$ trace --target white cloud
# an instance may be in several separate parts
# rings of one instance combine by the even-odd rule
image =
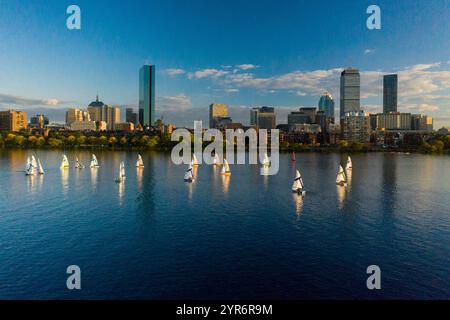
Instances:
[[[25,97],[16,96],[7,94],[0,94],[0,104],[4,107],[19,107],[42,106],[57,106],[67,102],[60,101],[54,98],[46,99],[29,98]]]
[[[401,105],[402,110],[403,109],[406,109],[412,112],[425,113],[426,113],[438,111],[441,109],[439,107],[435,105],[431,105],[426,103],[421,103],[423,104],[417,104]]]
[[[364,51],[364,55],[368,55],[373,53],[375,50],[373,49],[365,49]]]
[[[225,92],[228,93],[236,93],[240,91],[239,89],[233,88],[232,88],[225,89]]]
[[[199,79],[211,77],[212,78],[218,78],[228,74],[230,73],[227,71],[210,68],[211,69],[207,69],[199,70],[194,72],[188,73],[188,78],[190,79],[194,78]]]
[[[239,64],[241,65],[236,65],[236,67],[242,70],[249,70],[254,69],[259,67],[259,66],[252,64]]]
[[[167,75],[171,76],[175,76],[185,74],[185,70],[181,69],[174,68],[170,68],[165,70],[164,70]]]
[[[158,111],[162,112],[167,111],[181,111],[189,108],[193,105],[192,104],[190,97],[186,96],[186,95],[182,93],[174,96],[163,96],[159,98],[158,97],[157,106]]]

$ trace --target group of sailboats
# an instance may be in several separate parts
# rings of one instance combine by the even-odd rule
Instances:
[[[345,171],[341,164],[340,166],[339,164],[339,170],[337,175],[336,182],[337,185],[346,187],[347,185],[347,177],[350,173],[351,175],[352,165],[352,161],[350,156],[348,156]],[[297,193],[303,196],[306,194],[302,177],[299,170],[296,170],[296,173],[292,187],[292,192]],[[295,160],[295,155],[293,152],[293,157],[292,155],[291,159],[294,163]]]
[[[43,167],[39,158],[36,161],[36,158],[33,154],[32,156],[27,158],[26,168],[25,173],[27,176],[32,176],[37,174],[42,175],[45,173]]]
[[[191,183],[195,181],[194,171],[193,169],[198,166],[198,162],[197,158],[195,154],[192,154],[192,159],[184,176],[184,181],[187,182]],[[231,171],[228,163],[226,159],[225,158],[222,165],[220,164],[220,160],[218,154],[215,154],[212,160],[214,166],[222,166],[221,169],[220,174],[224,176],[229,176],[231,175]]]
[[[352,166],[352,161],[350,156],[348,156],[346,166],[344,171],[344,169],[341,164],[340,166],[339,164],[339,168],[336,180],[336,183],[337,185],[346,187],[348,181],[347,176],[350,172],[351,174]]]
[[[60,167],[62,169],[66,169],[70,168],[70,164],[67,156],[64,153],[63,158]],[[98,168],[100,167],[96,156],[95,154],[92,154],[92,156],[90,164],[90,168]],[[74,168],[77,169],[84,169],[85,167],[79,160],[77,156],[75,159],[75,163]]]
[[[28,176],[39,174],[43,176],[44,172],[40,159],[35,159],[37,158],[33,155],[27,159],[25,174]],[[123,161],[120,163],[119,174],[115,181],[119,183],[124,182],[126,177],[125,172],[125,165]],[[67,156],[64,154],[60,165],[60,169],[70,169],[70,164]],[[90,163],[90,168],[96,169],[100,167],[98,160],[95,154],[92,155]],[[136,164],[136,168],[140,169],[144,168],[144,163],[141,155],[138,153],[138,158]],[[75,161],[74,169],[84,169],[85,167],[79,160],[76,156]]]

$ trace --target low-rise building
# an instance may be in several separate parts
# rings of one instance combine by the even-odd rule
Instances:
[[[126,122],[124,123],[119,123],[115,124],[115,130],[118,131],[122,131],[131,132],[135,130],[135,127],[134,123],[130,122]]]
[[[96,131],[97,128],[96,123],[95,121],[73,121],[70,125],[70,130],[73,131]]]
[[[27,129],[27,117],[26,112],[20,111],[10,110],[6,110],[8,111],[1,111],[0,114],[0,130],[15,132],[25,129]]]
[[[341,120],[341,131],[342,139],[347,141],[351,143],[355,142],[362,143],[366,143],[370,141],[370,135],[371,131],[369,114],[362,111],[351,112],[345,113]]]

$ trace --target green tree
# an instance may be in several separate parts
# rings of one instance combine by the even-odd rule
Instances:
[[[102,135],[103,136],[100,136],[98,140],[99,144],[103,146],[107,144],[108,140],[106,136]]]
[[[61,140],[57,138],[52,138],[54,137],[50,138],[49,137],[48,142],[49,146],[53,148],[57,148],[61,147],[63,143],[62,140]]]
[[[78,145],[82,145],[86,143],[87,137],[83,135],[81,135],[77,137],[77,143]]]
[[[120,143],[122,146],[126,146],[128,142],[127,138],[125,137],[121,137],[120,139]]]
[[[108,139],[110,140],[108,141],[110,146],[113,147],[116,145],[117,141],[118,141],[116,137],[112,136]]]
[[[15,142],[16,146],[22,147],[23,146],[24,146],[26,140],[27,140],[24,136],[20,135],[17,135],[15,138]]]

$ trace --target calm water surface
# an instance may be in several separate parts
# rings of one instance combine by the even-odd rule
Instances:
[[[116,152],[97,152],[101,168],[80,170],[70,169],[63,172],[59,169],[62,151],[0,151],[0,299],[38,299],[192,298],[450,298],[450,156],[391,154],[353,154],[353,172],[350,187],[346,190],[334,185],[339,161],[345,162],[345,154],[298,154],[296,165],[301,169],[308,192],[303,201],[290,191],[295,169],[288,155],[281,155],[279,174],[268,177],[260,176],[257,165],[231,166],[232,174],[228,179],[219,175],[219,170],[203,164],[198,169],[196,182],[188,185],[182,181],[186,166],[173,165],[168,154],[144,153],[145,170],[135,169],[136,153]],[[33,152],[42,160],[47,173],[42,177],[24,177],[25,158]],[[379,265],[382,271],[382,290],[374,292],[366,289],[366,267],[373,264]],[[73,264],[79,265],[82,271],[82,291],[66,290],[66,267]],[[127,180],[122,186],[115,183],[120,161],[126,161]],[[71,165],[76,155],[87,165],[91,156],[88,152],[67,152]]]

